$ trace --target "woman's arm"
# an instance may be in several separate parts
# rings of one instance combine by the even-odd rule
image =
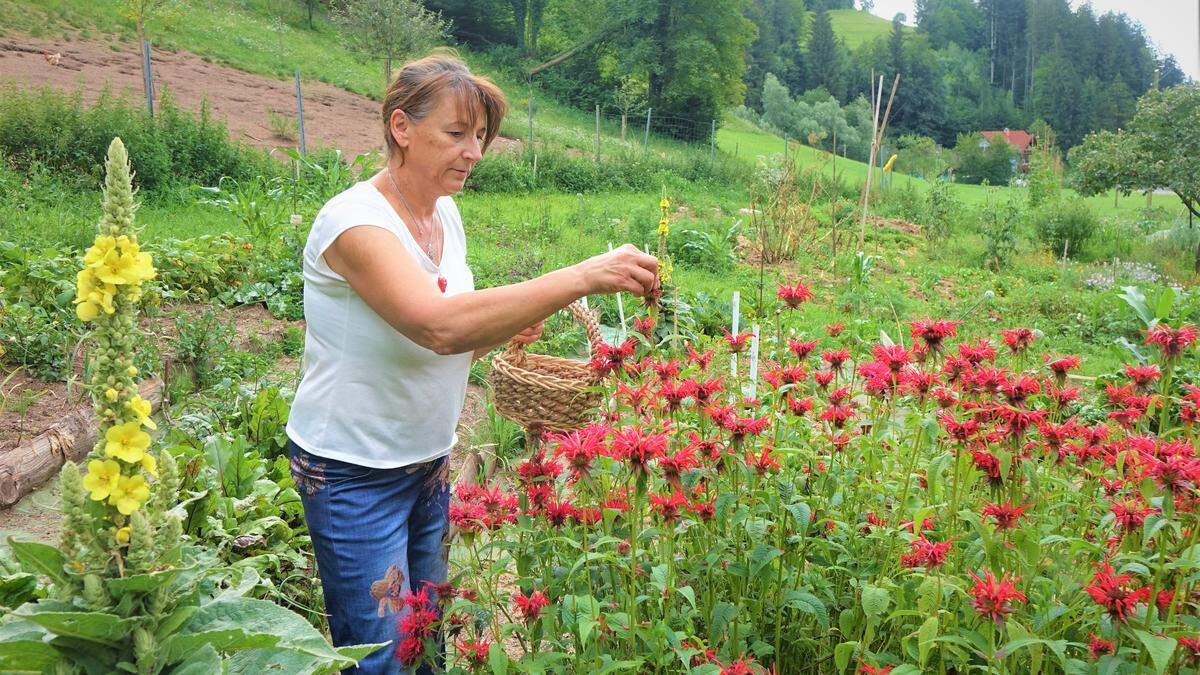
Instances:
[[[373,310],[398,331],[420,345],[444,355],[464,353],[502,343],[584,295],[625,291],[643,296],[657,286],[657,259],[641,252],[629,244],[581,262],[520,283],[447,296],[442,295],[393,233],[379,227],[366,225],[351,228],[342,233],[324,253],[328,267],[342,276]]]

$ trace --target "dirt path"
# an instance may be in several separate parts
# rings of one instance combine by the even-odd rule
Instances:
[[[275,136],[270,121],[272,113],[295,122],[296,108],[294,84],[208,62],[194,53],[154,48],[153,53],[153,80],[157,93],[167,86],[179,106],[196,111],[205,99],[215,118],[223,120],[237,140],[266,149],[297,147],[297,141]],[[75,38],[68,42],[55,42],[36,38],[11,35],[0,40],[0,84],[9,81],[26,88],[47,85],[69,91],[82,90],[85,101],[94,101],[106,85],[113,91],[138,101],[144,100],[140,54],[133,45],[116,52],[108,43]],[[349,157],[383,148],[379,102],[319,81],[303,81],[306,140],[309,147],[336,147]],[[520,141],[497,138],[496,150],[520,146]]]

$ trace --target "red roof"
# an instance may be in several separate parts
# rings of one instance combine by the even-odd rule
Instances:
[[[1023,153],[1034,143],[1035,137],[1023,130],[1012,130],[1006,129],[1002,131],[981,131],[982,135],[991,142],[999,137],[1003,138],[1007,143]]]

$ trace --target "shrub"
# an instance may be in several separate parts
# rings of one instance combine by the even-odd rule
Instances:
[[[1062,256],[1065,250],[1067,257],[1079,255],[1096,230],[1098,225],[1096,216],[1082,199],[1075,198],[1046,203],[1031,212],[1030,217],[1040,242],[1055,256]]]
[[[155,118],[149,118],[141,108],[103,91],[94,105],[85,105],[80,92],[68,94],[50,88],[23,90],[11,86],[0,92],[0,152],[17,165],[38,161],[61,175],[77,176],[80,186],[94,187],[102,178],[101,166],[110,140],[115,134],[125,139],[132,167],[142,190],[157,190],[179,183],[213,184],[222,176],[241,177],[280,170],[262,153],[233,143],[223,125],[210,119],[205,105],[197,116],[177,108],[169,94],[164,91]]]
[[[1013,147],[1002,140],[987,142],[981,134],[975,134],[959,134],[955,148],[955,163],[958,181],[977,184],[985,182],[995,185],[1006,185],[1012,176],[1017,153]]]

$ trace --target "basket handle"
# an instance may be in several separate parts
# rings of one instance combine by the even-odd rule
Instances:
[[[564,308],[583,326],[589,343],[589,355],[595,353],[603,343],[598,320],[599,309],[593,310],[585,309],[580,301],[575,301]],[[504,353],[509,360],[518,365],[524,363],[526,351],[526,345],[510,340],[507,345]]]

